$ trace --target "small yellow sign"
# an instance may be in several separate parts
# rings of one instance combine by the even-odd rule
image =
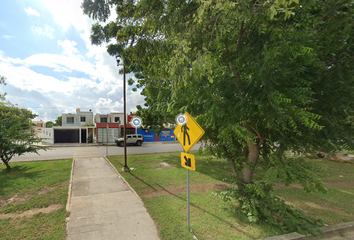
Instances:
[[[182,146],[185,152],[189,152],[192,148],[200,139],[204,134],[205,133],[204,131],[200,126],[192,117],[187,111],[184,115],[186,119],[185,123],[177,125],[174,131],[174,133],[176,137]]]
[[[195,169],[195,157],[194,155],[182,152],[181,153],[181,163],[182,167],[195,171],[196,167]]]

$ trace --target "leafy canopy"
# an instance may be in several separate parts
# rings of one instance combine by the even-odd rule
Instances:
[[[173,0],[166,1],[128,0],[95,1],[85,0],[82,6],[86,14],[101,21],[108,20],[108,6],[112,7],[117,13],[116,21],[107,23],[97,23],[93,25],[91,39],[93,44],[109,43],[107,49],[108,53],[122,58],[128,72],[135,72],[136,86],[143,88],[142,93],[145,97],[145,107],[138,106],[138,114],[144,119],[144,124],[157,129],[164,123],[173,122],[176,115],[187,111],[194,117],[206,132],[204,138],[209,151],[228,160],[234,176],[233,183],[238,184],[238,189],[231,188],[227,195],[238,199],[241,210],[253,221],[264,219],[289,231],[309,232],[315,235],[317,221],[303,216],[275,197],[272,192],[275,182],[300,183],[306,191],[325,190],[322,182],[316,175],[317,169],[304,159],[290,158],[285,154],[288,149],[295,152],[330,151],[354,147],[353,134],[353,112],[354,100],[351,96],[354,90],[354,28],[353,24],[354,10],[352,1],[322,0],[301,1],[297,0],[234,1],[222,0],[189,1]],[[258,167],[264,168],[265,174],[255,180],[253,176]]]
[[[32,128],[32,120],[37,116],[27,109],[19,108],[8,102],[4,98],[0,100],[0,158],[6,166],[8,170],[11,170],[9,163],[13,156],[17,155],[21,155],[28,152],[37,153],[39,149],[46,149],[35,144],[41,142],[41,139],[37,138],[34,133],[31,132]],[[5,83],[5,79],[3,77],[1,83]]]

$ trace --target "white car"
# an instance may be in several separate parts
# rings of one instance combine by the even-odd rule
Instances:
[[[126,135],[127,143],[127,145],[134,145],[141,146],[144,141],[144,139],[142,135],[140,134],[128,134],[130,135]],[[123,138],[119,138],[114,142],[118,145],[116,146],[124,146],[124,138],[122,137]]]

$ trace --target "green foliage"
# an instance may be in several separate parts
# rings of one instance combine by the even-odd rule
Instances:
[[[47,121],[46,124],[46,128],[52,128],[54,126],[56,126],[54,125],[56,124],[51,121]]]
[[[87,139],[87,143],[93,143],[93,136],[89,136]]]
[[[21,155],[30,152],[34,153],[38,153],[38,149],[46,149],[43,147],[37,146],[32,144],[41,142],[41,139],[37,138],[35,134],[31,132],[32,122],[31,120],[37,116],[27,109],[22,109],[15,106],[10,103],[0,99],[0,158],[6,166],[9,171],[11,168],[8,163],[14,155]]]
[[[6,80],[5,82],[6,78],[0,75],[0,86],[1,84],[6,85]],[[0,94],[0,101],[6,100],[5,99],[5,97],[6,93],[2,94]]]
[[[93,124],[85,124],[82,126],[96,126]]]
[[[291,206],[286,204],[285,201],[275,196],[272,190],[272,186],[264,182],[257,182],[253,184],[247,184],[240,186],[243,191],[230,187],[227,192],[222,192],[218,195],[225,201],[230,201],[232,197],[238,200],[240,209],[247,217],[249,222],[253,222],[264,221],[271,225],[278,227],[288,232],[297,232],[301,234],[311,234],[318,237],[322,232],[315,226],[321,226],[322,222],[309,216],[306,216],[303,212],[298,210]]]
[[[118,55],[124,60],[127,72],[135,73],[138,88],[143,88],[142,93],[145,97],[145,107],[138,106],[138,115],[142,117],[145,125],[155,129],[162,128],[162,123],[174,123],[176,115],[188,111],[205,130],[204,139],[209,152],[226,159],[231,165],[236,185],[251,184],[239,190],[253,189],[253,174],[256,166],[260,164],[265,167],[267,185],[272,186],[274,176],[284,176],[286,183],[299,182],[307,192],[323,188],[315,172],[300,159],[285,159],[284,154],[288,149],[296,152],[333,151],[344,147],[354,149],[353,100],[354,84],[354,21],[354,10],[352,1],[339,2],[334,0],[323,1],[317,0],[302,2],[295,0],[282,0],[258,2],[248,0],[239,2],[221,1],[143,1],[111,1],[117,12],[116,21],[102,26],[98,23],[92,27],[92,34],[97,39],[94,44],[113,39],[117,42],[109,44],[108,51],[112,56]],[[102,8],[84,8],[85,13],[100,15],[104,19],[108,19]],[[269,199],[270,206],[280,202]],[[247,193],[250,199],[259,195]]]
[[[55,121],[55,126],[62,126],[62,116],[61,116],[57,117],[57,119]]]

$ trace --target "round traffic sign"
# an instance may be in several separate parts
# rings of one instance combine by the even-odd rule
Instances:
[[[187,122],[187,119],[185,115],[183,114],[181,114],[177,116],[176,119],[177,124],[181,124],[181,125]]]
[[[142,120],[138,117],[134,117],[131,121],[131,125],[136,128],[139,128],[142,124]]]

